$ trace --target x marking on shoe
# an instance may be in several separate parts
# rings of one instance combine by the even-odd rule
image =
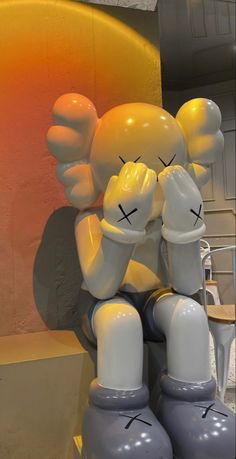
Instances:
[[[208,406],[208,407],[200,405],[194,405],[194,406],[205,409],[204,414],[203,412],[202,418],[206,418],[209,411],[212,411],[222,415],[226,417],[228,417],[228,415],[212,408],[215,404],[216,403],[213,403]]]
[[[148,422],[141,419],[138,419],[141,414],[141,413],[133,417],[131,416],[120,414],[120,416],[125,417],[130,419],[130,420],[125,427],[125,429],[129,429],[129,428],[134,421],[138,421],[150,426],[152,426],[152,424]]]
[[[134,209],[130,212],[126,214],[121,204],[118,205],[118,206],[121,211],[123,215],[124,216],[117,221],[118,222],[119,222],[125,219],[127,219],[127,220],[131,226],[131,224],[132,224],[128,217],[134,213],[139,209],[136,208]]]
[[[197,212],[192,209],[190,209],[190,212],[194,214],[197,218],[194,224],[194,226],[195,226],[198,220],[198,219],[203,220],[200,214],[201,214],[202,204],[200,204],[198,212]]]
[[[165,168],[166,167],[167,167],[171,165],[176,156],[176,154],[174,154],[174,155],[170,161],[168,162],[170,163],[165,163],[165,161],[160,157],[158,157],[160,161],[161,161]]]

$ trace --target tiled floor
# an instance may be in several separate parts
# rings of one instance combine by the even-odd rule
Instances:
[[[236,412],[236,377],[235,358],[236,340],[234,340],[234,341],[231,348],[229,373],[227,387],[225,395],[225,404],[235,412]],[[211,361],[213,375],[216,377],[215,365],[214,348],[212,337],[210,336]]]

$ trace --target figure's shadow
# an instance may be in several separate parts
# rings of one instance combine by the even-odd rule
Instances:
[[[72,328],[77,325],[75,324],[76,314],[76,305],[78,301],[80,286],[82,278],[77,253],[74,232],[74,223],[78,211],[71,207],[65,207],[57,210],[50,216],[45,226],[35,260],[33,274],[33,287],[36,304],[41,317],[49,329],[68,328]]]
[[[80,330],[79,315],[79,304],[84,293],[81,289],[82,277],[77,251],[74,230],[74,225],[78,210],[72,207],[63,207],[55,211],[49,218],[45,226],[35,259],[33,273],[33,289],[36,306],[40,315],[46,326],[50,329],[59,329],[74,330],[83,346],[90,351],[94,360],[94,355],[88,342]]]

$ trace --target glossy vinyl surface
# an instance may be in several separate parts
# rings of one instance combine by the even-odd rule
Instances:
[[[184,164],[187,159],[186,150],[183,133],[173,117],[161,107],[147,104],[136,103],[134,104],[125,104],[114,108],[108,112],[101,118],[93,141],[91,153],[91,163],[95,179],[98,183],[102,190],[104,190],[111,175],[117,175],[124,164],[129,161],[143,163],[148,167],[154,170],[157,175],[167,166],[171,164]]]
[[[118,13],[116,8],[99,10],[85,3],[65,0],[0,0],[0,42],[5,50],[1,53],[0,100],[2,114],[0,126],[1,140],[0,165],[1,188],[0,211],[1,216],[0,231],[1,250],[0,265],[0,311],[4,319],[1,323],[0,335],[5,336],[44,330],[46,325],[39,315],[37,307],[50,311],[47,315],[54,324],[58,318],[57,301],[54,295],[57,266],[54,262],[55,245],[44,238],[47,221],[67,244],[72,244],[68,230],[73,226],[73,209],[62,210],[69,200],[73,201],[72,205],[78,207],[87,206],[89,194],[89,202],[96,200],[90,176],[84,169],[77,175],[75,168],[66,174],[66,179],[76,184],[64,194],[63,187],[55,179],[55,159],[49,155],[45,142],[46,132],[52,122],[52,107],[60,95],[72,91],[79,92],[95,101],[99,116],[117,104],[139,100],[157,105],[161,103],[161,94],[158,37],[158,27],[152,23],[157,46],[153,46],[142,34],[143,24],[137,19],[131,19],[127,8]],[[65,151],[77,146],[81,137],[67,124],[72,120],[69,112],[68,121],[61,131],[55,129],[59,136],[56,148]],[[78,293],[79,286],[77,281],[60,297],[65,311]],[[45,268],[33,274],[37,253],[43,248],[39,245],[43,238],[45,251]],[[78,265],[73,254],[62,245],[62,256],[73,273],[77,272]],[[64,286],[72,279],[66,269]],[[87,149],[87,138],[83,137],[81,144]],[[93,119],[90,127],[85,129],[85,136],[91,132]],[[141,33],[134,32],[133,20]],[[32,276],[36,284],[36,294],[33,290]],[[82,175],[84,185],[78,186]],[[63,217],[58,225],[57,218]],[[128,60],[130,65],[123,66]],[[64,224],[67,229],[63,232]],[[66,312],[63,317],[68,317]]]
[[[99,386],[95,380],[90,389],[90,403],[86,410],[83,422],[82,434],[83,438],[83,448],[82,457],[88,459],[111,459],[115,458],[130,459],[172,459],[172,449],[169,438],[167,434],[147,405],[148,399],[148,393],[145,387],[135,391],[126,391],[110,390]]]
[[[173,449],[177,459],[235,459],[236,455],[235,442],[235,414],[214,396],[215,383],[213,379],[206,383],[191,384],[179,382],[165,376],[161,382],[163,393],[160,398],[158,403],[157,410],[158,418],[164,427],[168,432],[172,443]]]
[[[159,423],[149,408],[137,411],[116,412],[112,411],[105,411],[98,408],[90,407],[86,411],[84,419],[83,440],[84,455],[86,459],[113,459],[117,458],[128,459],[172,459],[172,451],[170,441],[164,429]]]

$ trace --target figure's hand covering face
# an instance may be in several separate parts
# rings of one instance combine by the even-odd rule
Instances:
[[[201,238],[205,232],[204,216],[202,198],[199,190],[190,176],[184,168],[179,165],[174,166],[170,166],[163,171],[159,176],[159,180],[165,197],[162,213],[163,226],[162,229],[162,234],[167,241],[180,244],[192,242]]]
[[[127,162],[121,169],[118,176],[112,176],[110,179],[104,195],[103,210],[104,218],[102,222],[103,233],[112,236],[113,240],[115,232],[115,240],[128,243],[140,240],[144,235],[146,225],[150,218],[152,211],[153,196],[156,185],[156,174],[152,169],[148,169],[147,166],[142,163],[137,164],[133,162]]]
[[[223,147],[223,136],[220,130],[221,117],[219,109],[215,103],[206,99],[194,99],[184,104],[177,114],[176,119],[160,107],[142,103],[135,103],[120,105],[110,110],[98,119],[94,105],[86,97],[76,94],[67,94],[57,99],[53,110],[55,125],[50,128],[48,134],[48,142],[50,150],[58,160],[57,174],[59,179],[65,186],[68,199],[75,207],[82,209],[92,206],[100,194],[105,192],[110,177],[119,175],[119,171],[126,162],[144,163],[148,168],[156,172],[157,182],[153,206],[152,219],[160,214],[163,203],[163,195],[158,180],[158,175],[167,167],[179,164],[185,168],[199,187],[208,181],[208,166]]]

